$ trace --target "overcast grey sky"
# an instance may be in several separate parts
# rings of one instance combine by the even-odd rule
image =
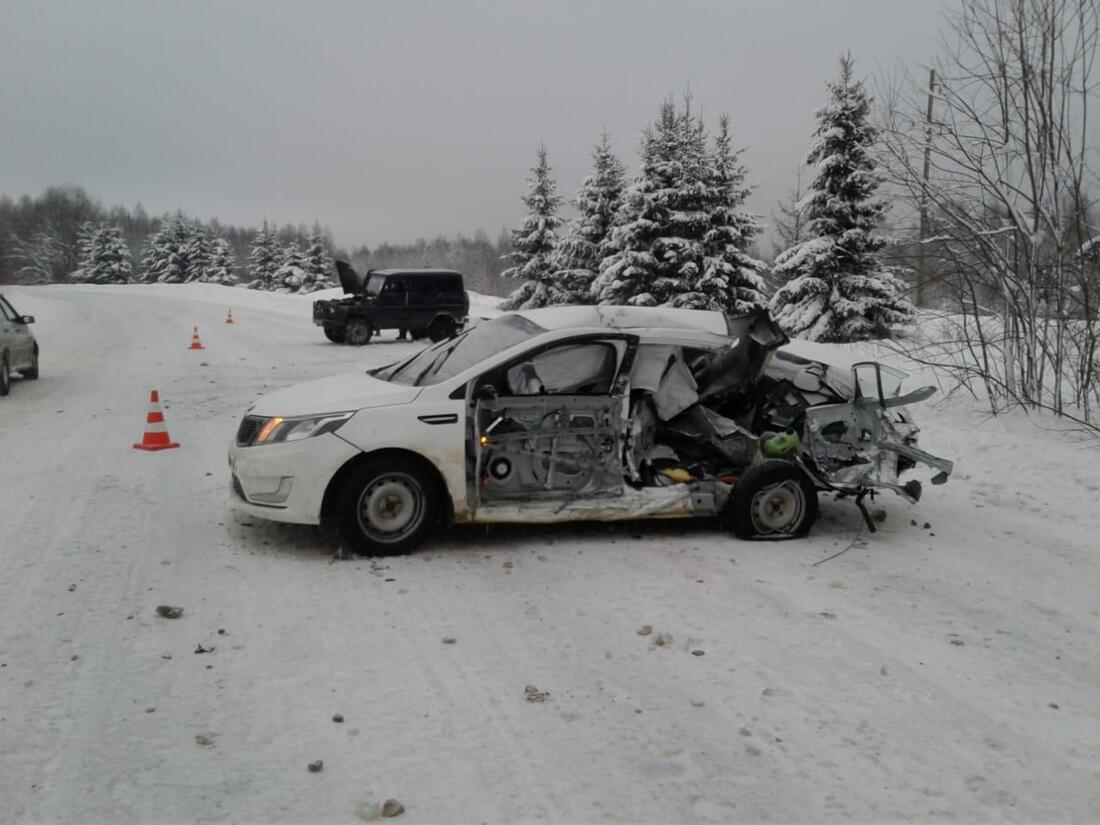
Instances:
[[[281,223],[323,221],[343,245],[487,231],[492,236],[521,217],[525,180],[540,142],[546,143],[562,194],[570,198],[589,168],[591,147],[604,127],[633,173],[639,134],[665,96],[689,87],[710,123],[727,110],[757,191],[749,206],[766,215],[791,185],[813,129],[812,111],[824,102],[824,80],[835,76],[838,54],[850,49],[863,76],[902,62],[922,65],[935,54],[941,4],[938,0],[587,0],[436,2],[361,0],[285,0],[201,2],[0,0],[0,192],[36,194],[53,183],[78,183],[109,205],[142,203],[153,215],[178,207],[198,217],[255,225],[265,216]]]

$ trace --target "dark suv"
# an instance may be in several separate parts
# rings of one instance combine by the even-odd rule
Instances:
[[[469,302],[461,274],[455,271],[440,269],[401,269],[369,270],[365,276],[358,273],[347,262],[337,260],[336,266],[346,298],[315,301],[313,307],[313,323],[323,327],[326,336],[333,342],[357,345],[367,344],[375,332],[384,329],[407,330],[415,339],[427,336],[433,341],[439,341],[452,336],[465,325],[468,316]]]

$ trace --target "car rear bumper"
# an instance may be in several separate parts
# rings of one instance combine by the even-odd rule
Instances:
[[[360,453],[358,449],[332,433],[291,443],[244,447],[233,444],[229,451],[232,502],[235,509],[263,519],[298,524],[319,524],[325,493],[333,476],[346,462]]]

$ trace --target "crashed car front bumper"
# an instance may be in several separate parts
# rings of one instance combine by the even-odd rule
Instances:
[[[332,433],[293,442],[251,446],[231,445],[229,452],[232,505],[237,510],[259,518],[280,522],[316,525],[320,523],[323,500],[330,481],[341,467],[362,451]]]

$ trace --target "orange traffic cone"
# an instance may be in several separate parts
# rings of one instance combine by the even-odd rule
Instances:
[[[232,314],[232,310],[230,308],[227,313],[227,317],[224,324],[235,324]]]
[[[201,350],[205,349],[199,337],[197,326],[193,328],[193,334],[189,350]]]
[[[157,390],[152,389],[146,427],[142,441],[133,445],[134,449],[150,451],[156,451],[174,448],[178,448],[180,445],[171,441],[166,428]]]

